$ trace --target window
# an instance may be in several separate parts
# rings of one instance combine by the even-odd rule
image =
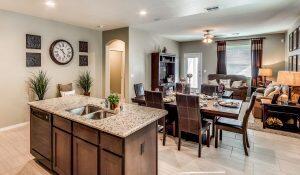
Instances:
[[[226,62],[227,74],[239,75],[243,75],[247,77],[251,77],[251,45],[250,41],[246,40],[247,41],[237,41],[227,42],[226,47]]]

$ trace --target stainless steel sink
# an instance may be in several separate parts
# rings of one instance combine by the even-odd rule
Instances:
[[[90,113],[84,116],[90,119],[97,120],[106,118],[111,116],[114,115],[114,114],[107,111],[102,110],[92,113]]]
[[[69,112],[76,115],[85,115],[96,112],[97,111],[101,110],[101,108],[96,106],[91,105],[88,105],[80,107],[67,110]]]

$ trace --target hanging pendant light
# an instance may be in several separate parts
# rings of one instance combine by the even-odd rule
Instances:
[[[210,33],[211,30],[206,30],[204,31],[205,33],[203,37],[203,43],[208,43],[208,44],[213,42],[213,40],[214,36],[211,34]]]

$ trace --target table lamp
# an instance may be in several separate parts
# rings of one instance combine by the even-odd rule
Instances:
[[[258,75],[263,77],[263,81],[262,79],[264,86],[266,82],[266,77],[271,77],[272,75],[272,69],[268,68],[260,68],[258,74]]]
[[[277,83],[281,84],[282,85],[288,85],[290,88],[289,93],[289,99],[291,99],[291,94],[292,88],[290,87],[298,86],[300,86],[300,72],[284,71],[279,71],[278,74],[277,79]],[[299,103],[299,100],[298,101]]]

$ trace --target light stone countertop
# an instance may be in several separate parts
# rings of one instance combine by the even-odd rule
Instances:
[[[135,132],[140,129],[161,118],[167,114],[166,110],[151,108],[131,104],[123,103],[123,110],[117,114],[103,119],[97,120],[90,119],[86,117],[72,114],[66,110],[74,108],[81,107],[87,105],[93,105],[101,107],[104,107],[104,99],[82,96],[71,96],[69,97],[65,97],[55,98],[39,101],[29,102],[28,104],[31,106],[48,112],[65,118],[85,125],[120,137],[124,138]]]

